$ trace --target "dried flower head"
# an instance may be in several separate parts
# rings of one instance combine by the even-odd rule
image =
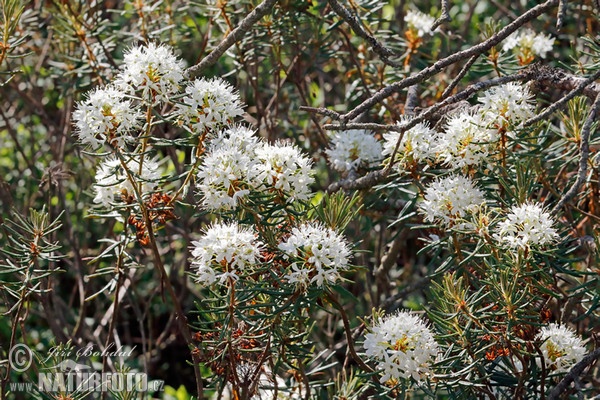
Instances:
[[[377,160],[381,159],[382,147],[380,143],[370,134],[364,130],[349,130],[347,131],[341,131],[334,134],[331,140],[331,147],[325,151],[333,168],[341,172],[355,170],[361,167],[371,167]]]
[[[291,260],[291,272],[285,276],[288,282],[303,288],[307,287],[311,284],[321,287],[326,283],[333,284],[339,280],[341,271],[348,269],[349,258],[351,254],[348,244],[342,236],[330,228],[317,223],[307,223],[292,229],[291,235],[278,246],[284,254],[284,258]]]
[[[117,77],[115,84],[120,88],[128,92],[141,92],[141,98],[146,101],[149,100],[153,103],[167,101],[169,97],[179,90],[179,84],[183,79],[183,61],[178,59],[171,48],[165,45],[158,45],[150,43],[146,46],[136,46],[127,51],[124,56],[124,65],[121,72]]]
[[[115,196],[121,200],[131,198],[135,198],[135,192],[132,184],[129,178],[130,174],[137,182],[142,182],[140,194],[145,197],[151,193],[156,185],[162,174],[157,159],[145,157],[141,170],[138,159],[133,158],[125,162],[129,175],[120,160],[114,157],[109,157],[101,163],[96,172],[96,182],[93,186],[96,195],[93,201],[107,208],[115,201]]]
[[[175,108],[174,114],[180,123],[190,127],[192,131],[197,134],[201,134],[206,130],[215,130],[233,123],[235,118],[243,114],[242,104],[239,95],[232,86],[220,78],[206,79],[202,78],[194,81],[186,87],[185,94]]]
[[[533,246],[542,246],[553,242],[558,236],[557,231],[553,228],[554,220],[550,214],[544,211],[543,207],[537,203],[527,203],[520,205],[511,207],[510,211],[505,220],[501,221],[496,228],[496,232],[493,236],[501,243],[513,248],[527,248]]]
[[[579,337],[575,333],[572,329],[562,325],[553,323],[541,329],[536,339],[541,342],[540,348],[547,368],[554,370],[558,373],[565,373],[569,371],[572,366],[582,360],[587,353],[584,341]]]
[[[464,219],[485,204],[485,200],[483,192],[468,178],[458,175],[451,175],[443,178],[439,178],[430,184],[426,189],[424,199],[418,210],[425,216],[425,220],[429,222],[434,222],[449,227],[456,227],[462,229],[469,228],[473,224],[464,222]]]
[[[95,150],[107,143],[111,146],[122,147],[133,140],[132,132],[141,127],[141,114],[123,92],[111,86],[99,88],[89,93],[86,100],[78,104],[76,110],[72,113],[78,137],[83,144],[91,146]]]
[[[198,268],[197,280],[200,285],[207,286],[217,282],[224,285],[232,278],[236,282],[239,278],[239,274],[251,269],[256,263],[262,247],[262,243],[258,241],[255,234],[249,228],[245,228],[234,223],[217,223],[207,229],[198,241],[193,241],[192,260],[192,265]]]
[[[380,382],[384,383],[389,381],[396,382],[402,379],[408,379],[412,377],[417,382],[430,373],[430,367],[438,354],[439,348],[428,325],[418,316],[406,311],[401,311],[396,314],[385,317],[371,328],[371,332],[366,334],[364,344],[366,355],[377,361],[377,368],[383,372]]]

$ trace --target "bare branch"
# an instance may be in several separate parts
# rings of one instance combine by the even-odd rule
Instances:
[[[468,58],[484,53],[501,42],[507,37],[527,22],[535,18],[558,4],[558,0],[547,0],[547,1],[531,9],[488,39],[470,48],[451,55],[438,61],[429,67],[422,70],[421,72],[390,85],[376,93],[348,113],[341,116],[341,120],[345,122],[350,121],[394,93],[399,92],[406,88],[437,74],[446,67],[459,61]]]
[[[559,29],[563,26],[564,20],[566,14],[567,8],[567,0],[559,0],[559,3],[557,17],[556,28]]]
[[[378,170],[369,173],[364,176],[357,179],[347,179],[338,181],[333,183],[328,187],[327,192],[332,193],[337,191],[341,189],[348,190],[355,190],[369,188],[386,179],[389,173],[387,170]]]
[[[299,108],[301,111],[305,111],[317,114],[325,115],[334,119],[337,120],[340,118],[340,114],[332,110],[324,108],[318,108],[306,106],[301,106]]]
[[[414,116],[416,112],[415,110],[419,105],[418,89],[418,85],[414,85],[408,88],[406,102],[405,100],[404,114],[410,116]]]
[[[378,54],[384,63],[396,68],[402,66],[402,63],[398,63],[390,60],[389,58],[399,56],[397,54],[383,45],[373,36],[366,31],[357,17],[344,7],[336,0],[328,0],[328,2],[335,13],[343,19],[352,29],[356,34],[367,41],[372,47],[376,54]]]
[[[445,99],[452,91],[456,87],[460,81],[467,73],[472,66],[479,57],[481,55],[477,54],[470,58],[457,75],[444,91],[440,99]]]
[[[587,78],[578,77],[573,75],[567,74],[563,71],[546,67],[542,67],[538,70],[538,74],[535,80],[541,85],[566,90],[572,91],[547,108],[541,113],[530,119],[524,122],[524,126],[528,126],[543,120],[556,111],[561,108],[570,100],[578,94],[583,94],[594,99],[600,94],[600,84],[593,82],[600,77],[600,70],[591,76]]]
[[[242,39],[245,34],[253,27],[256,22],[269,13],[278,0],[266,0],[259,5],[242,20],[238,27],[235,28],[222,42],[197,64],[187,69],[186,73],[190,79],[198,76],[202,73],[209,67],[215,64],[222,55],[236,42]]]
[[[593,123],[595,122],[600,106],[600,93],[592,105],[588,116],[582,128],[580,139],[580,145],[579,149],[580,155],[580,160],[578,173],[576,181],[567,192],[562,197],[551,212],[555,213],[563,207],[569,200],[575,196],[585,181],[588,169],[589,151],[589,139]]]
[[[362,129],[374,131],[401,131],[397,124],[388,124],[366,123],[349,123],[344,125],[334,124],[324,124],[323,129],[332,131],[336,131],[352,129]]]
[[[587,367],[600,357],[600,347],[591,353],[587,355],[578,363],[573,366],[567,375],[560,381],[558,385],[551,390],[548,396],[548,400],[557,400],[562,393],[567,389],[571,382],[574,382],[582,373],[585,369]]]
[[[449,22],[452,20],[449,14],[449,9],[448,0],[442,0],[441,3],[441,16],[435,21],[431,27],[431,31],[433,31],[439,27],[443,22]]]

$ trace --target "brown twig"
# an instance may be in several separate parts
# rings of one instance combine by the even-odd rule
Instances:
[[[548,396],[548,400],[557,400],[562,393],[567,389],[571,382],[575,381],[587,367],[600,357],[600,347],[591,353],[585,356],[581,361],[574,365],[564,378],[560,381],[558,385],[551,390]]]
[[[547,1],[531,9],[523,14],[514,21],[488,39],[466,50],[460,51],[438,61],[429,67],[424,69],[420,72],[388,86],[376,93],[349,112],[339,117],[342,122],[347,122],[352,120],[378,103],[395,93],[399,92],[408,87],[423,81],[428,78],[435,75],[448,66],[453,64],[461,60],[482,54],[501,42],[511,34],[527,22],[535,18],[558,4],[558,0],[547,0]]]
[[[396,68],[402,67],[402,63],[395,62],[390,60],[390,57],[397,57],[397,54],[383,45],[373,36],[368,33],[364,28],[358,18],[351,13],[336,0],[328,0],[328,2],[334,12],[344,20],[352,29],[356,34],[367,41],[372,47],[374,52],[379,55],[379,56],[384,63]]]
[[[204,58],[199,63],[188,68],[186,71],[187,76],[191,79],[196,77],[203,73],[207,68],[215,64],[218,60],[230,47],[243,38],[248,31],[253,27],[255,23],[269,13],[278,0],[266,0],[260,4],[242,20],[238,26],[214,49]]]
[[[589,151],[589,140],[592,126],[596,119],[600,106],[600,93],[592,105],[588,116],[582,128],[579,145],[580,159],[578,172],[576,180],[571,187],[562,197],[553,209],[551,213],[556,214],[569,200],[575,196],[585,181],[588,169]]]

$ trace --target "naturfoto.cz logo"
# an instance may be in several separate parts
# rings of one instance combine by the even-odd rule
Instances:
[[[85,364],[80,364],[70,359],[66,359],[55,365],[39,369],[37,387],[31,382],[14,382],[10,385],[13,392],[28,392],[35,391],[47,393],[62,393],[119,392],[150,392],[163,391],[163,381],[148,381],[147,374],[139,372],[99,372]],[[106,348],[103,352],[95,351],[91,346],[75,351],[71,348],[66,349],[57,347],[50,349],[48,357],[43,361],[44,365],[53,357],[60,356],[61,358],[68,357],[91,356],[130,356],[133,349],[128,352],[124,352],[119,349]],[[19,344],[12,347],[9,353],[9,362],[12,369],[17,372],[24,372],[31,367],[33,360],[33,353],[29,347],[23,344]]]

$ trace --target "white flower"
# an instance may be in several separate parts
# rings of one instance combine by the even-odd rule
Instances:
[[[486,91],[478,100],[482,105],[482,113],[486,121],[499,129],[505,129],[511,126],[515,126],[534,116],[535,106],[533,103],[533,96],[525,86],[516,82],[511,82],[504,85],[494,87]]]
[[[507,245],[512,248],[526,248],[534,245],[541,246],[553,242],[558,236],[557,231],[552,227],[554,221],[550,214],[544,211],[541,205],[534,203],[526,203],[521,205],[512,207],[506,219],[498,224],[494,237],[502,243]]]
[[[183,78],[183,62],[176,57],[170,47],[163,45],[158,45],[151,43],[146,46],[140,46],[131,48],[124,56],[124,67],[121,73],[117,77],[115,84],[119,87],[129,92],[141,91],[143,100],[149,100],[153,103],[167,101],[169,97],[178,91],[179,85]]]
[[[439,141],[436,145],[439,159],[452,168],[461,168],[465,166],[478,165],[486,160],[492,147],[497,139],[497,131],[493,129],[488,129],[480,114],[459,113],[450,117],[447,123],[445,131],[439,137]]]
[[[277,247],[284,253],[284,258],[291,260],[291,272],[285,276],[288,282],[304,288],[313,283],[320,287],[327,283],[333,284],[339,280],[341,271],[348,269],[348,264],[351,253],[347,242],[340,234],[329,228],[317,223],[307,223],[293,229],[290,236]]]
[[[584,341],[576,335],[574,331],[567,327],[559,324],[552,323],[549,326],[542,328],[536,339],[543,342],[540,347],[544,360],[546,368],[554,370],[558,373],[565,373],[569,371],[572,366],[582,360],[587,353]],[[537,363],[540,364],[540,359]]]
[[[255,135],[255,131],[243,126],[239,125],[223,130],[219,130],[213,138],[212,136],[207,147],[210,150],[214,150],[222,148],[234,148],[250,155],[254,158],[255,151],[259,144],[259,140]]]
[[[223,223],[217,223],[207,229],[198,241],[193,241],[192,260],[192,266],[197,267],[198,271],[197,281],[203,286],[207,286],[217,281],[221,284],[226,284],[230,278],[237,281],[240,274],[252,268],[256,263],[262,247],[262,243],[256,239],[256,235],[249,228],[243,228],[234,222],[229,224]]]
[[[132,106],[131,102],[124,93],[113,87],[106,87],[97,89],[89,93],[87,99],[77,105],[77,109],[72,113],[77,133],[82,143],[90,146],[94,149],[98,149],[105,143],[115,146],[122,147],[133,140],[132,132],[139,128],[142,114]]]
[[[190,126],[195,133],[200,134],[206,130],[214,130],[223,126],[232,124],[235,118],[243,114],[242,105],[238,93],[226,82],[220,78],[216,78],[208,80],[202,78],[194,81],[186,87],[184,96],[176,106],[174,114],[182,124]]]
[[[126,172],[118,158],[111,157],[103,161],[98,168],[96,174],[96,182],[93,187],[96,194],[93,202],[108,208],[115,201],[115,194],[119,197],[124,196],[135,196],[135,192]],[[161,172],[159,168],[159,164],[156,159],[146,157],[143,162],[140,175],[140,167],[138,159],[127,160],[126,165],[131,174],[137,182],[142,182],[141,191],[142,196],[149,194],[153,190],[161,176]]]
[[[257,185],[256,177],[257,171],[256,161],[248,152],[229,146],[219,146],[208,153],[204,159],[197,175],[199,192],[202,196],[202,203],[205,208],[212,211],[233,209],[237,207],[240,200],[249,194]]]
[[[305,200],[309,199],[310,191],[310,186],[314,181],[311,161],[306,157],[302,155],[297,147],[292,145],[282,143],[278,143],[274,145],[264,143],[256,149],[256,160],[258,161],[256,165],[257,178],[268,190],[275,189],[280,192],[289,197],[287,201],[298,200]]]
[[[331,143],[331,147],[325,151],[328,156],[333,168],[341,172],[358,169],[360,167],[370,167],[373,163],[381,158],[382,148],[381,144],[370,134],[363,130],[349,130],[335,133],[332,138]]]
[[[404,132],[399,148],[395,158],[398,163],[398,167],[401,168],[414,162],[419,162],[431,159],[435,156],[435,149],[433,145],[437,142],[438,133],[429,127],[427,123],[421,122],[410,129]],[[400,132],[390,132],[383,135],[384,141],[383,150],[382,154],[391,156],[401,135]],[[409,118],[403,118],[397,125],[401,125],[409,121]]]
[[[422,37],[426,35],[426,34],[430,35],[434,32],[431,29],[435,21],[435,18],[420,11],[416,10],[408,10],[404,19],[407,24],[409,28],[416,31],[418,37]]]
[[[554,42],[554,38],[548,35],[538,34],[530,29],[525,29],[520,31],[516,31],[507,38],[503,46],[503,50],[506,51],[516,49],[517,55],[521,58],[526,59],[529,54],[536,55],[542,58],[545,58],[547,53],[552,50]]]
[[[459,222],[469,215],[473,213],[480,207],[484,205],[485,201],[483,192],[468,178],[457,175],[451,175],[444,178],[439,178],[430,184],[426,189],[423,202],[421,203],[419,211],[425,216],[425,220],[429,222],[435,222],[450,227],[455,226],[462,229],[469,228],[472,224]]]
[[[397,381],[401,379],[408,379],[412,377],[415,381],[419,381],[430,373],[430,366],[438,354],[439,348],[428,326],[421,318],[406,311],[401,311],[396,314],[384,318],[367,333],[365,337],[364,346],[366,355],[379,362],[377,368],[384,373],[379,382]]]

